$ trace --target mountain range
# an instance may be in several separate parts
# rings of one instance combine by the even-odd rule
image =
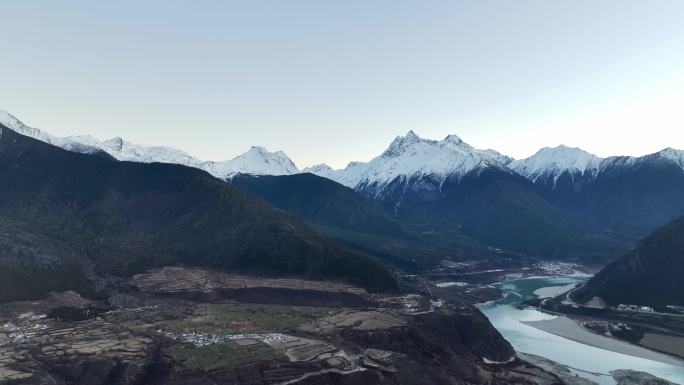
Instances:
[[[234,185],[253,193],[315,226],[340,234],[348,243],[358,243],[359,236],[348,234],[351,215],[332,214],[331,207],[338,206],[340,211],[354,212],[355,225],[365,222],[384,223],[383,230],[402,228],[404,239],[415,245],[415,239],[430,234],[431,242],[440,250],[455,248],[439,240],[458,240],[458,246],[470,245],[476,249],[491,248],[548,257],[619,255],[633,243],[658,227],[684,214],[684,151],[669,148],[643,157],[622,156],[601,158],[577,148],[562,146],[542,149],[529,158],[515,160],[496,151],[474,148],[453,134],[441,140],[424,139],[412,132],[396,138],[382,154],[367,162],[351,162],[345,169],[335,170],[323,164],[301,170],[282,152],[269,152],[260,147],[254,147],[244,154],[225,162],[201,161],[180,150],[164,147],[148,147],[136,145],[117,138],[101,142],[89,136],[56,137],[25,125],[6,112],[1,112],[0,122],[21,133],[74,152],[101,153],[119,160],[146,162],[176,163],[204,170],[221,179],[234,180]],[[323,181],[296,175],[310,173],[337,183],[334,189]],[[352,197],[350,190],[342,190],[343,185],[360,196],[339,201],[342,196]],[[302,189],[302,185],[315,186],[317,190]],[[280,179],[266,178],[279,175]]]
[[[122,162],[109,157],[71,152],[20,134],[0,124],[0,301],[38,297],[50,291],[69,289],[93,293],[99,289],[97,283],[132,275],[152,267],[175,265],[202,266],[260,273],[346,280],[373,290],[396,290],[397,284],[390,272],[370,258],[324,238],[294,217],[263,202],[198,169],[175,164]]]
[[[501,248],[542,255],[615,255],[660,226],[684,214],[684,151],[668,148],[657,153],[641,157],[617,157],[601,158],[577,148],[562,146],[542,149],[528,159],[514,160],[493,150],[477,150],[452,134],[441,141],[423,139],[411,131],[405,136],[396,138],[381,155],[365,163],[354,162],[341,171],[320,165],[310,171],[349,186],[396,218],[433,231],[456,229],[486,244]]]

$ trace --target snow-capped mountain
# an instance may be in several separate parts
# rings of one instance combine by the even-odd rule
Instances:
[[[98,147],[88,145],[88,144],[79,142],[68,137],[64,138],[56,137],[40,130],[26,125],[4,110],[0,110],[0,123],[20,134],[34,138],[44,142],[50,144],[63,148],[70,151],[82,153],[94,153],[100,151]]]
[[[397,137],[382,154],[366,163],[350,163],[344,170],[333,170],[323,167],[318,170],[318,175],[332,179],[352,188],[395,218],[419,225],[423,231],[438,233],[447,229],[451,232],[449,236],[461,232],[484,243],[512,249],[528,251],[551,250],[566,239],[576,239],[577,235],[565,225],[563,219],[534,190],[534,186],[506,166],[513,160],[495,151],[478,149],[466,143],[454,134],[440,140],[423,139],[410,130],[406,135]],[[529,232],[530,228],[538,229],[542,236]]]
[[[533,182],[554,185],[563,175],[567,175],[571,180],[578,180],[582,176],[585,181],[597,178],[600,174],[618,169],[623,169],[656,161],[664,162],[678,167],[684,170],[684,151],[668,148],[658,152],[640,157],[624,156],[614,156],[606,158],[602,158],[581,149],[562,145],[552,148],[546,147],[540,150],[529,158],[511,161],[508,165],[512,170]]]
[[[636,239],[661,224],[684,213],[684,199],[681,192],[684,187],[684,151],[668,149],[642,157],[616,157],[602,158],[577,148],[562,146],[542,149],[529,158],[515,161],[495,151],[475,149],[453,134],[439,141],[420,138],[413,131],[404,136],[397,137],[381,155],[366,163],[354,162],[342,170],[332,170],[328,167],[316,167],[310,171],[350,187],[393,216],[438,231],[444,226],[452,226],[483,243],[530,252],[582,248],[588,240],[607,236],[617,243]]]
[[[326,164],[318,164],[305,168],[301,171],[305,173],[310,173],[318,175],[329,172],[333,171],[332,167]]]
[[[296,166],[283,151],[270,152],[262,147],[253,147],[247,152],[232,159],[224,161],[202,161],[181,150],[169,147],[157,146],[145,146],[128,142],[119,137],[104,141],[99,140],[89,135],[58,137],[49,134],[37,128],[29,127],[7,112],[0,109],[0,123],[19,133],[65,149],[71,151],[83,153],[93,153],[99,151],[103,151],[118,160],[148,163],[154,162],[180,164],[204,170],[219,178],[226,179],[240,173],[258,175],[285,175],[294,174],[299,172]]]
[[[671,162],[679,166],[684,170],[684,150],[678,150],[669,147],[654,154],[653,156],[661,159],[667,161]]]
[[[289,175],[299,173],[298,168],[288,156],[283,151],[270,152],[262,147],[254,146],[245,153],[230,160],[221,162],[206,162],[203,168],[213,174],[227,178],[237,174],[268,175]]]
[[[546,147],[540,150],[529,158],[512,161],[509,165],[510,168],[519,174],[534,182],[540,178],[550,178],[555,181],[565,172],[582,175],[589,173],[590,174],[597,172],[603,159],[597,156],[578,148],[574,148],[561,145],[553,148]]]
[[[104,141],[100,141],[92,136],[84,135],[79,136],[72,136],[65,138],[71,141],[78,142],[93,147],[99,148],[118,160],[146,163],[156,162],[181,164],[197,168],[203,168],[205,162],[195,158],[181,150],[169,147],[157,146],[144,146],[129,142],[117,137]]]
[[[684,151],[668,148],[659,152],[639,157],[621,156],[601,158],[578,149],[562,147],[543,149],[528,159],[511,162],[510,167],[534,183],[536,191],[554,206],[566,212],[570,218],[576,217],[582,226],[593,231],[593,235],[600,234],[612,237],[620,242],[631,242],[644,236],[662,224],[684,215],[684,161]]]
[[[404,136],[398,136],[382,154],[366,163],[358,162],[352,162],[343,170],[332,170],[327,166],[310,171],[339,182],[344,185],[354,188],[363,185],[373,185],[379,188],[388,184],[398,178],[417,178],[428,176],[438,181],[442,181],[450,177],[462,177],[471,172],[482,168],[493,167],[505,168],[512,159],[493,150],[483,150],[477,149],[464,142],[457,135],[450,135],[440,141],[421,138],[411,130]]]

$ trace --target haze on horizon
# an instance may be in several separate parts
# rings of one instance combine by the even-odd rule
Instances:
[[[3,88],[0,106],[26,123],[59,136],[89,134],[102,139],[118,136],[139,144],[174,146],[202,159],[222,160],[234,157],[254,145],[285,151],[300,168],[323,162],[340,169],[353,160],[366,161],[382,152],[393,138],[412,130],[422,137],[438,139],[454,133],[478,148],[492,148],[516,158],[527,157],[542,147],[563,144],[584,149],[598,155],[643,155],[667,147],[684,148],[684,2],[675,0],[637,1],[425,1],[330,2],[308,1],[196,1],[98,2],[66,0],[61,2],[9,0],[2,2],[0,78]]]

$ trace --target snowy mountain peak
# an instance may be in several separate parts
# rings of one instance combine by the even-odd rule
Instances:
[[[290,175],[300,172],[292,160],[283,151],[270,152],[263,147],[253,146],[247,152],[232,159],[224,162],[211,162],[210,167],[212,173],[221,175],[224,178],[229,178],[237,174],[266,175]]]
[[[556,147],[545,147],[540,150],[529,158],[513,161],[508,165],[511,169],[533,181],[541,177],[551,177],[557,180],[563,173],[568,172],[572,174],[582,174],[597,171],[603,159],[597,156],[578,148],[561,145]]]
[[[264,147],[260,146],[251,146],[247,153],[256,153],[263,154],[270,153]]]
[[[0,123],[9,128],[17,132],[21,130],[25,125],[10,113],[4,110],[0,110]]]
[[[270,152],[263,147],[257,146],[252,146],[250,150],[234,159],[242,158],[246,159],[248,158],[257,160],[262,161],[266,163],[274,162],[281,163],[289,167],[296,169],[296,167],[287,155],[283,151]]]
[[[447,135],[444,139],[440,141],[422,138],[413,131],[411,130],[404,136],[397,136],[383,154],[383,156],[399,156],[404,152],[408,150],[415,150],[415,145],[447,147],[462,149],[467,151],[474,150],[474,148],[465,142],[458,136],[453,134]]]
[[[425,140],[421,138],[411,130],[404,136],[398,136],[394,139],[382,155],[386,156],[399,156],[401,153],[415,144]]]
[[[660,151],[655,154],[662,158],[670,161],[676,164],[684,169],[684,150],[679,150],[669,147]]]
[[[246,153],[239,156],[247,156],[262,157],[266,161],[277,159],[285,164],[287,164],[296,167],[289,157],[282,151],[278,151],[272,152],[268,151],[265,147],[259,146],[252,146]]]
[[[329,165],[325,164],[317,164],[303,169],[302,172],[316,174],[326,173],[334,170]]]
[[[362,185],[372,185],[380,187],[388,184],[398,178],[408,178],[428,176],[440,181],[452,176],[462,177],[472,171],[488,167],[499,167],[504,168],[510,159],[494,151],[476,149],[464,142],[457,135],[450,135],[440,141],[421,138],[410,130],[406,135],[396,137],[385,151],[379,156],[366,163],[352,162],[344,170],[322,170],[317,174],[337,181],[349,187],[356,187]]]
[[[104,145],[110,148],[114,151],[121,151],[123,148],[124,142],[122,138],[120,137],[115,137],[113,138],[103,142]]]
[[[536,152],[534,156],[546,156],[559,157],[577,160],[577,161],[588,160],[592,158],[598,158],[598,157],[586,151],[576,147],[570,147],[562,144],[555,147],[545,147]]]
[[[460,144],[464,143],[462,139],[458,136],[454,134],[449,134],[451,135],[447,135],[443,141],[446,143],[459,144]]]
[[[408,141],[418,141],[421,139],[413,130],[409,130],[405,136],[403,138]]]

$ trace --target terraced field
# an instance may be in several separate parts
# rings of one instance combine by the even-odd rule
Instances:
[[[211,370],[223,367],[229,368],[236,367],[249,363],[267,360],[285,360],[288,358],[271,347],[256,340],[249,339],[234,341],[228,341],[218,344],[213,344],[201,347],[197,347],[184,345],[177,345],[170,349],[172,356],[188,368],[197,369]]]

